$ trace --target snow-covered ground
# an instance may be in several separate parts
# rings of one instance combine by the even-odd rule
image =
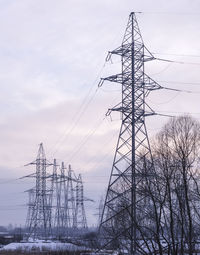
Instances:
[[[0,249],[0,251],[5,250],[11,250],[30,251],[50,251],[67,250],[86,250],[86,248],[85,247],[81,247],[73,244],[68,243],[52,242],[51,241],[47,242],[39,241],[35,241],[37,242],[18,243],[11,243],[7,245]]]

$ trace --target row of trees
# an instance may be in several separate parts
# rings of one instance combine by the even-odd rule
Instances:
[[[118,217],[114,219],[114,223],[110,229],[108,226],[109,234],[115,236],[115,240],[114,245],[122,250],[129,250],[132,230],[131,232],[132,227],[136,229],[137,237],[136,247],[138,254],[191,254],[195,254],[198,249],[198,242],[200,239],[200,125],[196,120],[189,116],[181,116],[170,120],[159,133],[151,144],[152,152],[152,158],[146,158],[145,152],[141,153],[140,161],[143,172],[142,181],[139,181],[137,187],[137,222],[133,222],[130,211],[131,209],[128,200],[122,197],[120,202],[116,207],[119,211]],[[118,238],[116,233],[125,233]]]

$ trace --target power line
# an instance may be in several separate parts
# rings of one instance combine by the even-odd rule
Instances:
[[[157,55],[164,55],[169,56],[167,55],[171,56],[175,56],[188,57],[192,57],[199,58],[200,56],[200,55],[187,54],[183,54],[169,53],[164,53],[152,52],[152,54]]]
[[[108,151],[101,159],[99,163],[99,161],[94,164],[93,167],[95,169],[97,165],[101,164],[106,158],[111,155]],[[104,152],[106,147],[107,149],[108,145],[109,144],[110,144],[116,136],[115,132],[109,141],[105,141],[107,142],[103,144],[104,145],[100,147],[103,149],[104,147]],[[92,159],[91,159],[88,161],[86,163],[84,167],[85,168],[92,162],[94,162],[94,160],[97,160],[97,156],[93,156]],[[118,133],[119,133],[118,129],[117,132]]]
[[[170,68],[170,66],[174,63],[171,62],[169,63],[168,64],[168,65],[160,71],[156,73],[150,75],[154,76],[157,75],[158,75],[164,72],[168,69]]]
[[[161,87],[164,89],[178,92],[191,93],[196,94],[200,93],[200,91],[195,91],[187,90],[183,90],[174,88],[166,87]]]
[[[60,148],[62,143],[66,140],[66,137],[73,131],[84,114],[86,110],[94,98],[98,90],[98,88],[96,89],[95,90],[91,96],[91,98],[89,98],[90,95],[99,78],[100,75],[105,66],[105,61],[99,72],[97,76],[92,84],[83,100],[80,105],[80,106],[75,113],[73,117],[72,122],[71,128],[66,128],[64,132],[58,139],[56,143],[52,148],[50,151],[54,148],[54,150],[52,153],[52,155],[59,151]]]
[[[107,117],[102,118],[104,119],[100,119],[100,120],[94,128],[90,131],[88,133],[82,140],[78,146],[76,147],[74,153],[73,151],[70,157],[69,156],[68,162],[70,162],[74,157],[82,148],[94,134],[100,127],[105,119]]]
[[[97,90],[95,90],[94,94],[92,96],[89,101],[85,104],[87,96],[86,97],[81,105],[81,107],[80,108],[82,107],[83,106],[82,110],[80,109],[77,112],[78,112],[78,115],[75,114],[74,116],[77,116],[77,118],[75,117],[73,118],[74,122],[71,127],[71,128],[66,130],[61,136],[58,143],[57,144],[54,148],[55,148],[54,152],[51,154],[54,155],[57,151],[58,153],[60,146],[61,148],[61,145],[67,137],[75,128],[83,115],[85,110],[86,110],[89,105],[95,96],[97,92]]]
[[[176,96],[174,96],[168,100],[164,102],[158,103],[156,101],[156,103],[149,99],[147,100],[150,102],[156,104],[160,104],[158,105],[163,104],[167,104],[174,100],[176,97],[177,99],[177,96],[181,93],[179,92],[178,92],[174,95]]]
[[[143,12],[137,12],[135,13],[144,14],[153,14],[164,15],[162,14],[167,15],[200,15],[200,12],[173,12],[175,11],[171,12],[163,12],[149,11],[145,12],[141,11]]]
[[[198,65],[199,67],[200,63],[190,62],[180,61],[167,59],[161,58],[156,58],[155,56],[155,60],[166,62],[179,64],[194,65]]]
[[[163,80],[159,81],[160,82],[170,83],[184,85],[200,85],[200,82],[187,82],[173,81],[161,81]]]
[[[200,112],[183,112],[169,111],[156,111],[159,113],[167,113],[171,114],[169,113],[182,114],[194,114],[195,116],[195,114],[199,115],[200,113]]]

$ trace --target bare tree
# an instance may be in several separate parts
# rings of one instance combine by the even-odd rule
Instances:
[[[114,206],[117,213],[112,222],[112,226],[109,225],[106,230],[109,235],[117,237],[117,232],[124,238],[113,240],[110,247],[128,251],[130,247],[131,234],[130,227],[133,226],[137,231],[137,253],[146,255],[149,254],[166,254],[175,255],[194,254],[197,247],[197,242],[200,237],[200,159],[200,125],[196,120],[189,116],[180,116],[169,121],[157,135],[152,145],[152,155],[147,157],[145,151],[142,151],[138,159],[141,165],[142,173],[144,177],[137,187],[137,196],[138,200],[142,197],[143,201],[137,204],[137,218],[136,222],[131,218],[130,207],[130,194],[125,183],[120,183],[120,188],[128,192],[118,200],[118,204]],[[152,166],[152,157],[154,163]]]
[[[162,203],[162,238],[168,241],[169,250],[170,254],[185,254],[186,250],[191,255],[194,253],[196,240],[198,239],[196,228],[199,224],[199,205],[200,201],[199,196],[199,178],[198,167],[200,147],[200,124],[192,118],[188,116],[182,116],[177,118],[173,118],[170,122],[166,124],[162,130],[157,136],[153,147],[155,151],[153,155],[154,159],[157,178],[162,179],[162,183],[158,182],[156,186],[160,186],[159,189],[164,191],[162,195],[164,202],[164,207]]]

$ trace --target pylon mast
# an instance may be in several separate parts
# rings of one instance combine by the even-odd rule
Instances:
[[[27,203],[28,207],[28,209],[26,221],[25,225],[27,229],[28,227],[29,229],[30,224],[32,211],[34,206],[35,192],[35,188],[34,190],[33,188],[26,191],[27,193],[28,191],[28,205]]]
[[[30,177],[35,177],[36,179],[36,183],[35,188],[31,190],[31,207],[29,207],[31,211],[29,213],[30,220],[28,222],[28,226],[29,232],[28,237],[35,239],[43,238],[47,239],[50,233],[51,229],[51,207],[49,203],[50,192],[47,188],[46,181],[47,177],[46,172],[47,165],[48,166],[52,164],[47,163],[45,154],[43,146],[42,142],[39,146],[39,148],[36,160],[28,165],[35,165],[36,167],[36,172],[34,176],[30,174]],[[34,194],[34,198],[32,197]]]
[[[138,24],[135,13],[131,13],[130,15],[121,46],[113,51],[109,52],[107,60],[114,54],[121,56],[122,70],[120,74],[114,75],[101,79],[99,86],[103,84],[104,81],[108,81],[120,83],[122,87],[122,101],[116,106],[108,111],[108,115],[113,111],[121,112],[122,121],[116,150],[107,192],[101,221],[100,228],[104,236],[110,244],[114,240],[122,243],[127,239],[129,254],[136,254],[138,234],[136,225],[140,217],[138,213],[138,209],[144,200],[144,196],[138,192],[144,180],[145,171],[141,165],[141,154],[152,162],[151,151],[145,123],[145,117],[156,114],[146,103],[146,98],[151,90],[161,89],[161,86],[145,74],[144,63],[154,59],[153,55],[145,48]],[[123,220],[125,214],[127,218],[124,221],[123,227],[116,229],[117,221]]]
[[[69,165],[68,168],[68,172],[67,189],[67,202],[68,212],[69,222],[69,226],[71,229],[75,229],[76,228],[75,211],[75,196],[74,191],[75,191],[73,183],[75,182],[73,181],[77,179],[73,178],[73,171],[71,167],[71,165]]]
[[[42,143],[41,142],[36,160],[27,165],[36,165],[36,172],[23,177],[22,178],[30,177],[36,179],[35,187],[27,191],[29,195],[28,212],[26,222],[26,229],[29,231],[25,237],[28,240],[30,236],[33,239],[46,239],[51,236],[64,239],[70,236],[74,236],[75,230],[82,228],[87,229],[87,224],[84,206],[84,201],[92,201],[92,200],[84,197],[83,192],[83,184],[81,175],[77,178],[70,165],[66,174],[64,162],[62,162],[58,172],[58,166],[55,158],[53,164],[47,162],[46,158]],[[52,173],[48,175],[46,170],[47,166],[53,166]],[[49,182],[49,189],[47,186],[47,179]]]
[[[85,200],[84,195],[83,184],[81,174],[79,174],[77,179],[76,190],[76,202],[75,219],[75,226],[80,229],[86,229],[88,228],[87,223],[85,210],[84,206],[84,202],[86,199]]]
[[[58,177],[57,168],[57,164],[56,159],[54,159],[53,164],[53,171],[52,175],[49,176],[51,183],[50,193],[49,204],[51,209],[50,211],[50,215],[51,227],[52,232],[51,235],[56,232],[57,233],[55,218],[56,218],[57,198],[57,189],[58,183],[57,181]]]
[[[67,195],[67,187],[66,183],[67,179],[65,173],[65,167],[64,162],[62,162],[61,167],[61,175],[60,184],[62,185],[61,194],[61,202],[62,200],[61,209],[61,223],[62,235],[65,235],[66,233],[66,231],[69,227],[68,207]]]

